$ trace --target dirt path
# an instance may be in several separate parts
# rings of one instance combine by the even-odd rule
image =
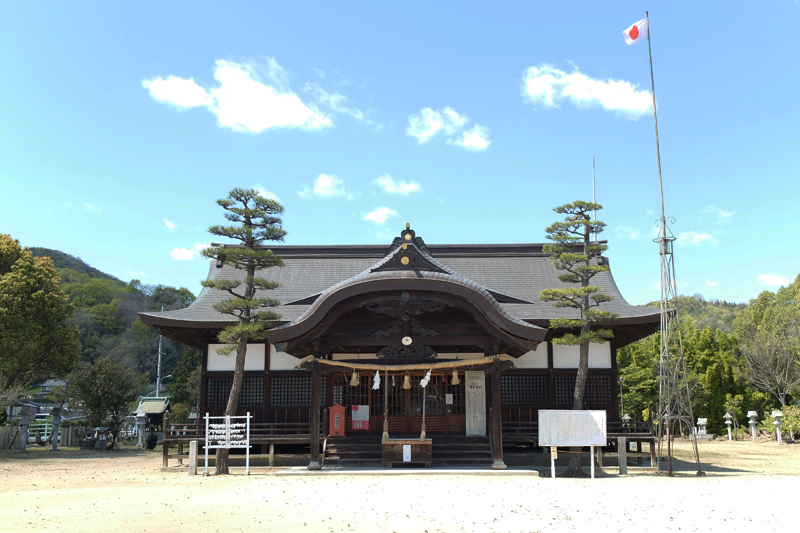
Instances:
[[[800,445],[778,447],[774,443],[714,442],[701,444],[701,456],[708,475],[696,478],[689,447],[677,444],[676,478],[644,473],[616,476],[617,467],[609,467],[598,479],[552,479],[532,476],[347,476],[343,475],[281,476],[268,469],[255,469],[252,476],[190,477],[181,473],[161,473],[159,454],[128,450],[103,455],[69,450],[57,453],[38,449],[25,454],[0,452],[0,530],[6,532],[29,531],[350,531],[361,532],[386,531],[583,531],[657,531],[760,530],[796,524],[795,509],[800,488]]]

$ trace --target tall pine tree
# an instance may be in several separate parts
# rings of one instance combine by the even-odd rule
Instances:
[[[564,221],[554,223],[546,229],[547,238],[554,243],[544,245],[544,252],[550,254],[556,269],[566,272],[558,276],[559,281],[577,285],[573,287],[544,289],[539,296],[540,300],[551,302],[558,308],[570,308],[578,310],[580,318],[559,318],[550,321],[550,328],[567,331],[564,335],[553,339],[553,344],[580,345],[580,355],[573,399],[573,410],[583,410],[583,401],[588,372],[589,343],[601,343],[613,336],[611,330],[602,328],[599,324],[617,318],[615,314],[594,309],[602,303],[614,299],[610,296],[600,293],[601,287],[590,285],[590,281],[597,273],[609,271],[608,267],[591,261],[600,256],[608,247],[596,241],[596,235],[603,231],[605,224],[598,221],[593,223],[591,213],[602,208],[601,204],[579,201],[554,208],[557,213],[566,215]],[[572,447],[569,465],[565,477],[583,476],[580,462],[580,447]]]
[[[239,241],[232,245],[213,245],[201,252],[203,256],[244,271],[244,280],[231,280],[225,279],[204,281],[202,286],[230,293],[231,298],[214,305],[215,309],[221,313],[231,315],[238,319],[237,324],[225,328],[218,336],[219,341],[227,346],[216,351],[221,355],[236,355],[233,382],[225,412],[229,416],[236,415],[242,386],[245,360],[248,342],[266,339],[265,330],[273,326],[273,321],[281,317],[268,309],[279,305],[278,300],[257,296],[257,291],[265,291],[277,288],[279,284],[256,276],[259,270],[283,265],[282,260],[263,245],[268,241],[282,241],[286,233],[282,228],[283,207],[277,202],[263,197],[255,189],[232,189],[227,198],[218,200],[218,204],[226,211],[224,216],[232,224],[212,226],[208,229],[211,234]],[[217,475],[228,474],[228,449],[219,448],[216,453],[215,468]]]

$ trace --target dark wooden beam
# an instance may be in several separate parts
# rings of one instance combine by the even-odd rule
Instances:
[[[321,347],[355,347],[376,346],[381,347],[393,345],[401,345],[403,336],[381,337],[362,336],[342,337],[330,337],[322,337],[318,339]],[[480,336],[476,335],[468,336],[434,336],[416,337],[411,335],[414,344],[430,346],[446,346],[450,345],[459,346],[481,346],[493,343],[494,339],[490,336]]]
[[[321,465],[319,460],[320,436],[320,404],[321,382],[320,365],[317,363],[311,363],[310,367],[312,374],[312,393],[310,413],[309,417],[310,433],[310,462],[308,466],[308,470],[321,470]]]
[[[500,364],[493,364],[491,372],[492,408],[491,413],[493,462],[492,469],[507,469],[503,459],[502,428],[501,390]]]

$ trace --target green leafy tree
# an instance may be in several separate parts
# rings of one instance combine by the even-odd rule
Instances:
[[[135,403],[147,382],[147,374],[139,374],[122,363],[107,356],[101,356],[93,363],[81,362],[68,378],[68,391],[73,406],[85,411],[90,427],[102,426],[107,423],[112,433],[112,449],[116,444],[119,433],[123,426],[125,419],[135,407]]]
[[[49,377],[59,377],[67,373],[78,360],[80,352],[77,329],[69,320],[74,310],[61,290],[59,280],[51,260],[46,257],[35,258],[27,248],[22,248],[18,241],[5,234],[0,234],[0,398],[13,399],[14,393],[25,388],[35,381]]]
[[[790,286],[780,288],[776,293],[764,291],[743,310],[734,321],[734,330],[739,342],[740,354],[739,363],[743,377],[756,389],[773,395],[783,408],[787,405],[787,397],[800,386],[800,274]]]
[[[574,286],[545,289],[539,295],[540,300],[552,302],[554,307],[573,309],[572,318],[559,318],[550,321],[550,328],[562,331],[563,335],[552,340],[555,344],[578,345],[580,350],[579,364],[573,398],[573,410],[583,410],[585,388],[588,374],[589,343],[602,343],[613,336],[612,331],[601,326],[618,317],[614,313],[597,310],[598,306],[614,298],[601,293],[601,287],[589,284],[594,276],[610,269],[595,261],[608,247],[596,240],[596,235],[603,231],[605,223],[592,221],[592,213],[603,208],[601,204],[579,201],[554,208],[555,213],[566,215],[564,221],[555,222],[546,229],[547,238],[554,242],[544,246],[544,252],[550,254],[556,269],[565,272],[557,277],[560,282]],[[569,477],[583,475],[580,463],[580,448],[573,448],[568,469],[565,475]]]
[[[239,241],[234,245],[214,245],[202,251],[202,255],[243,271],[243,279],[208,280],[203,282],[204,287],[227,292],[231,297],[213,306],[218,312],[237,317],[237,323],[224,329],[218,336],[220,342],[226,345],[217,352],[224,355],[236,354],[233,382],[226,408],[225,415],[236,415],[242,386],[247,343],[252,340],[262,340],[266,338],[265,329],[270,328],[279,315],[266,309],[280,305],[279,301],[258,295],[256,291],[265,291],[277,288],[279,284],[256,276],[257,271],[283,265],[282,260],[263,245],[269,241],[282,241],[286,233],[282,228],[283,207],[276,201],[262,197],[256,190],[234,188],[227,198],[216,201],[225,211],[225,217],[232,225],[218,225],[208,228],[211,234]],[[216,474],[228,474],[228,450],[221,448],[216,453]]]

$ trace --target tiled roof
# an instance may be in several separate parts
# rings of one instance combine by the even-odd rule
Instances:
[[[402,271],[415,277],[434,278],[439,275],[453,282],[470,286],[497,302],[493,295],[499,294],[530,303],[499,303],[498,308],[514,322],[539,323],[554,318],[573,318],[578,316],[577,310],[555,307],[537,298],[543,289],[571,286],[556,279],[559,273],[553,266],[551,259],[542,252],[542,244],[502,244],[498,245],[426,245],[431,254],[425,256],[440,265],[446,273]],[[372,269],[388,255],[386,246],[271,246],[272,251],[282,258],[285,267],[262,270],[258,276],[280,283],[280,288],[258,294],[284,303],[273,310],[281,315],[281,322],[295,321],[310,309],[312,297],[331,292],[337,284],[362,282],[367,276],[388,275],[387,271],[371,273]],[[219,313],[211,306],[228,298],[227,293],[205,287],[194,303],[186,309],[140,314],[144,322],[151,325],[222,327],[234,321],[230,317]],[[629,305],[620,293],[610,271],[594,276],[592,283],[601,287],[603,293],[615,299],[602,304],[599,309],[617,313],[623,323],[658,323],[659,310]],[[209,264],[209,279],[244,280],[244,272],[228,266],[217,268],[213,259]],[[303,300],[304,304],[291,304]]]
[[[170,397],[141,397],[139,406],[134,410],[134,414],[141,412],[143,412],[149,415],[154,414],[162,414],[167,410],[170,404]]]

